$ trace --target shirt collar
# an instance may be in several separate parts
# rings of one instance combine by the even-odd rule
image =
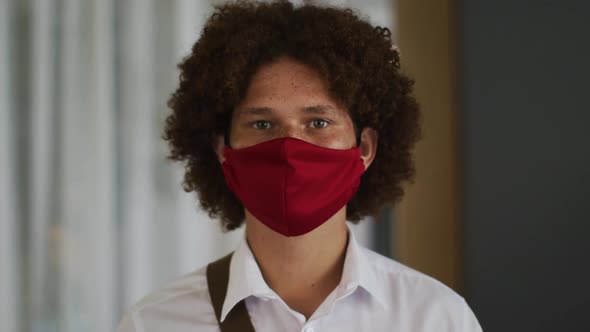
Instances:
[[[267,284],[264,279],[251,250],[250,249],[244,233],[244,236],[237,249],[232,256],[230,264],[230,272],[226,297],[223,304],[220,321],[223,321],[234,306],[241,301],[249,296],[276,297],[275,293]]]
[[[348,289],[356,289],[357,286],[362,288],[368,292],[378,303],[385,307],[387,306],[385,296],[386,292],[383,283],[379,281],[375,270],[371,264],[367,255],[366,250],[359,245],[352,231],[348,227],[349,240],[341,279],[339,287],[344,287]]]
[[[237,249],[233,255],[230,264],[230,272],[226,297],[223,304],[221,315],[222,322],[235,305],[249,296],[255,296],[271,298],[277,298],[276,294],[268,285],[265,281],[254,257],[244,236]],[[349,237],[345,260],[341,280],[339,286],[352,291],[358,287],[363,288],[382,305],[386,307],[386,302],[383,297],[385,293],[383,286],[379,282],[373,268],[368,260],[366,254],[357,242],[349,227],[348,232]]]

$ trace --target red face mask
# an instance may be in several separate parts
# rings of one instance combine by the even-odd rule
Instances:
[[[287,137],[268,141],[249,147],[235,150],[228,147],[224,148],[225,161],[222,165],[226,183],[248,211],[268,227],[285,236],[296,236],[308,233],[321,225],[348,203],[360,185],[360,178],[365,169],[358,147],[347,150],[338,150],[317,146],[298,139]]]

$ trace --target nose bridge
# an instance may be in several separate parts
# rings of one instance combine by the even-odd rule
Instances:
[[[290,137],[292,138],[303,139],[304,137],[303,129],[299,127],[295,121],[289,121],[281,125],[279,136],[281,138]]]

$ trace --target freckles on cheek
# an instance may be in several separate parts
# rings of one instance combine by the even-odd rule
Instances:
[[[323,146],[335,149],[339,149],[343,150],[352,148],[354,144],[353,139],[352,142],[349,136],[353,136],[350,131],[343,130],[336,132],[327,134],[321,138],[320,144]]]
[[[342,135],[342,141],[344,145],[348,148],[356,147],[356,134],[352,122],[348,122],[344,131],[344,135]]]

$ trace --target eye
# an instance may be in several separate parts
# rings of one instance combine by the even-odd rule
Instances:
[[[252,126],[256,129],[258,129],[262,130],[270,128],[270,122],[265,120],[257,120],[252,123]]]
[[[316,119],[312,121],[312,127],[318,129],[324,128],[328,125],[328,121],[321,119]]]

